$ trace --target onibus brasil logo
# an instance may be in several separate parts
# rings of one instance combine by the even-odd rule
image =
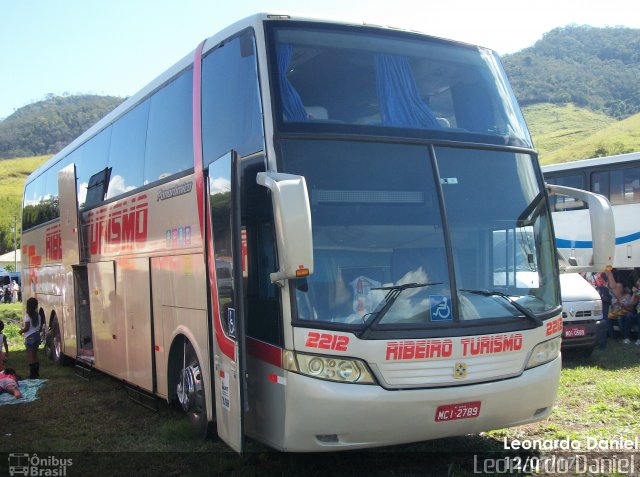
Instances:
[[[40,457],[36,454],[22,453],[10,453],[8,458],[9,472],[9,476],[27,476],[58,477],[63,477],[67,476],[67,468],[72,465],[72,459],[68,458],[60,458],[53,456]]]

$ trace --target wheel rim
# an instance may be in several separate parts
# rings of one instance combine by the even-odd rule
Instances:
[[[61,340],[59,330],[57,325],[56,323],[56,327],[54,331],[53,342],[54,357],[59,358],[61,355]]]
[[[182,369],[180,373],[180,378],[177,385],[177,392],[178,400],[185,412],[192,412],[198,414],[202,411],[203,407],[202,378],[198,362],[189,365]]]

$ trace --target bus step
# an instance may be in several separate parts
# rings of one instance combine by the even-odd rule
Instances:
[[[81,359],[77,359],[75,363],[75,374],[79,377],[88,381],[89,381],[93,368],[93,362],[87,361]]]
[[[125,384],[125,389],[130,399],[137,404],[156,413],[159,412],[159,408],[158,401],[156,397],[139,388],[131,386],[132,385]]]

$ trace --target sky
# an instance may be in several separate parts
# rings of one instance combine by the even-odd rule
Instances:
[[[627,0],[437,0],[236,0],[0,0],[0,119],[7,117],[20,107],[43,99],[50,94],[100,94],[126,97],[133,94],[170,66],[193,50],[201,41],[234,22],[255,13],[266,12],[345,19],[417,30],[433,35],[476,44],[494,49],[501,55],[515,52],[532,45],[550,30],[571,24],[599,26],[623,26],[640,28],[640,16],[628,9],[634,3]]]

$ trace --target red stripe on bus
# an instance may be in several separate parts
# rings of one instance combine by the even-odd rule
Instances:
[[[201,108],[201,90],[202,56],[205,40],[198,45],[195,51],[194,58],[193,81],[193,135],[194,157],[194,170],[198,211],[198,217],[202,241],[205,242],[205,225],[211,233],[211,221],[208,215],[205,219],[204,188],[204,179],[202,145]],[[222,353],[235,362],[235,342],[225,334],[221,323],[218,302],[214,252],[211,238],[206,244],[208,255],[208,270],[210,287],[212,299],[212,311],[216,341]]]
[[[268,363],[280,368],[282,367],[282,349],[278,347],[247,336],[245,340],[248,353],[257,358]]]

